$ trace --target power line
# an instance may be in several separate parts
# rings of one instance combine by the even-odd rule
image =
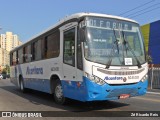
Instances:
[[[155,4],[143,9],[131,14],[127,15],[126,17],[128,17],[138,13],[148,9],[153,7],[159,5],[160,3],[157,3]]]
[[[140,5],[134,8],[123,13],[119,14],[120,15],[118,16],[123,15],[136,9],[144,6],[150,3],[155,1],[156,0],[152,0],[148,2]]]
[[[144,12],[136,15],[134,16],[129,17],[129,18],[133,18],[138,16],[152,11],[160,8],[160,6],[155,8]]]

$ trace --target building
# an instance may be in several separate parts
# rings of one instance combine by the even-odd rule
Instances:
[[[6,34],[1,34],[0,37],[0,73],[1,73],[3,69],[4,69],[6,65],[9,65],[9,59],[10,61],[9,53],[12,49],[22,44],[22,43],[19,39],[17,35],[15,35],[11,32],[6,32]]]
[[[4,67],[5,69],[6,65],[9,65],[9,59],[10,61],[9,56],[9,52],[7,50],[0,48],[0,74],[2,71]]]
[[[144,41],[146,49],[148,55],[151,56],[152,60],[151,64],[148,66],[153,69],[149,69],[148,72],[148,81],[149,79],[148,84],[149,88],[158,89],[160,88],[160,20],[157,21],[143,25],[144,26],[141,26],[143,37],[144,35]]]
[[[154,64],[159,66],[160,64],[160,20],[154,22],[147,24],[146,24],[142,26],[141,27],[142,33],[144,37],[144,41],[146,49],[147,54],[152,58],[152,64]]]

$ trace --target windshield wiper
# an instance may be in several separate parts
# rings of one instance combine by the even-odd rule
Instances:
[[[119,44],[118,46],[119,39],[118,41],[114,28],[113,30],[115,39],[114,44],[116,44],[117,50],[119,55]]]
[[[127,50],[130,50],[133,55],[135,58],[137,63],[138,68],[141,68],[142,67],[139,60],[138,59],[133,50],[131,48],[129,44],[128,41],[126,41],[126,39],[125,39],[125,34],[124,34],[124,31],[122,30],[122,33],[123,35],[122,36],[123,36],[123,44],[125,46],[126,54],[127,54]],[[126,45],[128,45],[126,46]],[[128,46],[128,47],[127,47]],[[123,60],[124,60],[124,59]]]
[[[119,41],[116,36],[115,30],[113,29],[115,40],[110,53],[109,59],[106,65],[107,70],[110,66],[112,61],[113,53],[115,48],[115,44],[116,44],[118,55],[119,53],[119,47],[118,43]]]

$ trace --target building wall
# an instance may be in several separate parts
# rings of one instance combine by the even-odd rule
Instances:
[[[152,63],[155,64],[160,64],[160,20],[144,25],[141,27],[143,36],[144,36],[145,47],[147,48],[147,52],[152,58]]]
[[[150,28],[150,24],[147,24],[141,27],[141,28],[144,39],[145,48],[147,53],[148,53],[149,40]]]

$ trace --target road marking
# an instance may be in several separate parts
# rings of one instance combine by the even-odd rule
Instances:
[[[159,94],[160,96],[160,93],[156,92],[148,92],[146,93],[153,94]]]
[[[156,99],[145,98],[139,97],[134,97],[134,99],[139,99],[149,101],[156,102],[160,102],[160,100]],[[132,97],[132,99],[133,99],[133,98]]]

